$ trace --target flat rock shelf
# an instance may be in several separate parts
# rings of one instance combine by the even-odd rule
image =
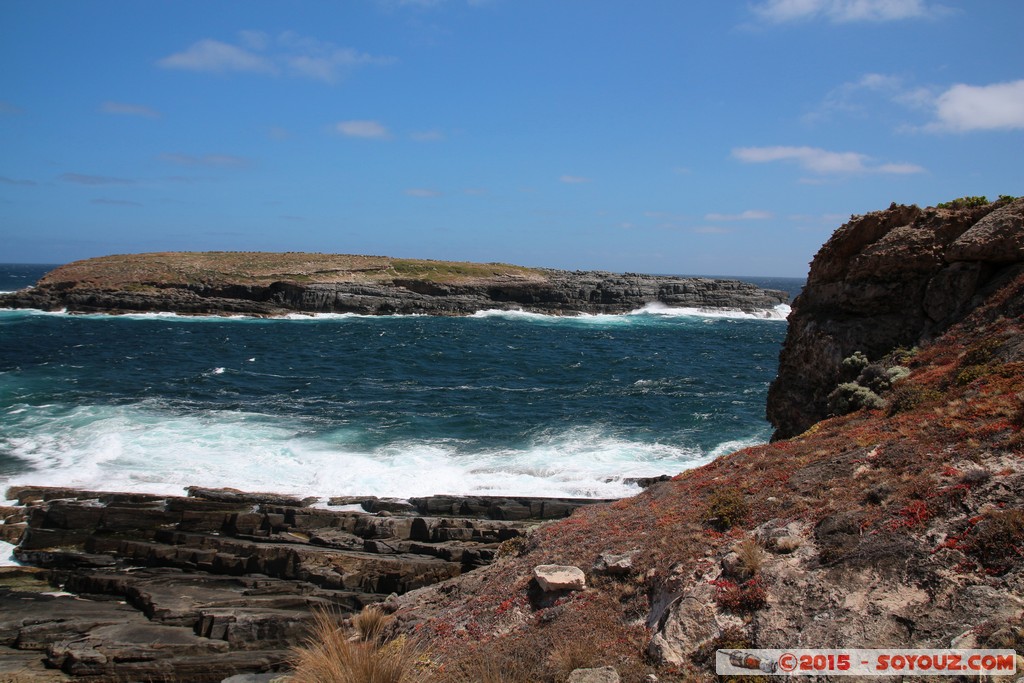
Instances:
[[[183,497],[39,487],[14,487],[6,495],[18,505],[0,508],[0,538],[17,545],[13,555],[24,566],[0,567],[0,681],[123,680],[218,682],[233,675],[277,672],[288,669],[289,649],[302,642],[315,610],[352,613],[388,597],[447,580],[491,562],[503,541],[522,536],[543,520],[567,517],[576,507],[605,500],[437,496],[404,500],[352,497],[330,499],[331,508],[313,507],[314,500],[274,494],[191,487]]]

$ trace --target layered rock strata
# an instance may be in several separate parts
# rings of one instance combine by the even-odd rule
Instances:
[[[1024,198],[968,208],[923,208],[893,204],[889,209],[857,216],[838,229],[813,259],[805,288],[793,304],[787,337],[780,358],[779,372],[768,393],[767,416],[776,428],[775,439],[795,436],[828,415],[828,396],[842,380],[842,360],[859,351],[873,361],[897,347],[910,348],[937,337],[977,307],[984,299],[1024,270]]]
[[[399,501],[373,498],[337,499],[348,511],[310,507],[311,500],[271,494],[250,494],[231,490],[191,488],[187,498],[21,486],[7,492],[20,505],[2,509],[4,537],[18,543],[15,556],[25,567],[0,568],[0,680],[86,680],[90,681],[159,680],[219,681],[234,674],[269,672],[287,668],[290,647],[301,643],[314,610],[353,612],[397,594],[445,580],[490,563],[500,543],[519,536],[541,519],[562,518],[589,500],[444,496]]]
[[[788,294],[733,280],[520,268],[515,266],[420,261],[408,262],[385,258],[310,254],[261,254],[205,252],[146,254],[98,258],[65,265],[49,273],[34,287],[0,297],[0,307],[29,308],[75,312],[140,312],[155,311],[194,314],[277,316],[292,313],[326,313],[468,315],[482,310],[521,310],[555,315],[624,313],[655,303],[667,306],[764,312],[788,301]]]

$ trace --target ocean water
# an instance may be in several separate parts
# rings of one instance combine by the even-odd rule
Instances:
[[[744,446],[766,441],[772,431],[764,419],[765,398],[785,332],[785,307],[759,316],[672,310],[654,306],[628,315],[564,317],[488,312],[465,318],[331,315],[270,320],[149,315],[108,316],[0,310],[0,493],[16,483],[179,494],[190,484],[320,496],[348,495],[411,496],[450,493],[460,494],[619,497],[639,490],[627,478],[677,473]],[[48,267],[0,266],[0,291],[32,284]],[[795,291],[801,281],[777,280],[763,284]]]

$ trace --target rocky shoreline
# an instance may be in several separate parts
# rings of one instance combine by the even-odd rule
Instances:
[[[715,651],[768,648],[981,648],[1013,651],[1018,674],[1024,669],[1024,219],[1024,198],[926,209],[898,206],[851,220],[818,252],[807,288],[795,305],[768,411],[784,439],[738,451],[668,479],[645,481],[642,494],[617,501],[437,497],[400,501],[356,497],[330,501],[350,508],[329,510],[286,496],[193,488],[182,497],[23,487],[8,492],[19,504],[1,510],[0,538],[20,543],[15,555],[32,566],[0,570],[0,681],[125,680],[267,681],[288,666],[289,647],[301,639],[313,610],[326,607],[344,614],[378,603],[389,616],[392,631],[415,640],[433,680],[462,683],[498,671],[513,681],[715,681]]]
[[[35,287],[0,296],[0,307],[88,313],[173,312],[178,314],[276,316],[298,313],[413,314],[460,316],[487,310],[516,310],[555,315],[627,313],[651,304],[767,315],[790,299],[785,291],[763,290],[750,283],[733,280],[523,268],[505,265],[396,260],[378,257],[308,254],[178,252],[96,258],[61,266],[45,276]]]
[[[524,537],[541,521],[567,517],[579,507],[607,500],[437,496],[406,500],[353,497],[331,499],[332,509],[310,506],[314,499],[222,489],[190,488],[186,497],[28,486],[11,488],[6,495],[18,505],[0,509],[0,538],[17,545],[13,555],[25,566],[0,567],[0,681],[87,681],[160,680],[218,681],[240,674],[265,674],[288,669],[291,648],[302,643],[315,610],[346,614],[487,565],[500,553],[503,542]]]

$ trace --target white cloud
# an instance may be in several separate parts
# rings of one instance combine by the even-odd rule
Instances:
[[[439,191],[427,188],[410,188],[403,191],[406,195],[419,198],[431,198],[438,197],[443,194]]]
[[[947,13],[949,10],[941,5],[930,3],[925,0],[765,0],[751,7],[754,14],[764,22],[776,24],[817,19],[824,19],[834,23],[844,23],[864,21],[881,22],[934,17]]]
[[[335,126],[337,132],[349,137],[372,139],[388,139],[392,136],[386,127],[377,121],[373,120],[348,120],[339,122]]]
[[[574,184],[579,184],[591,182],[591,179],[586,177],[569,175],[562,175],[559,179],[561,183]]]
[[[161,154],[160,159],[167,162],[182,166],[232,167],[242,167],[250,165],[251,161],[247,158],[230,155],[216,154],[209,154],[201,156],[197,156],[185,154]]]
[[[733,157],[745,163],[765,163],[779,161],[793,161],[806,170],[818,174],[897,173],[901,174],[923,172],[924,168],[909,164],[892,164],[872,165],[867,155],[854,152],[838,152],[804,146],[799,147],[789,146],[771,146],[767,147],[751,147],[735,148],[732,152]]]
[[[1024,79],[1015,81],[981,86],[961,84],[954,85],[938,96],[934,103],[936,120],[925,128],[930,131],[950,131],[965,132],[979,130],[1001,130],[1024,129]]]
[[[773,214],[767,211],[755,210],[747,210],[737,214],[710,213],[705,216],[705,220],[714,221],[732,221],[755,220],[763,220],[772,218]]]
[[[221,73],[236,71],[269,74],[276,74],[279,70],[270,60],[237,46],[210,39],[205,39],[195,43],[185,50],[171,55],[158,61],[158,65],[165,68]]]
[[[162,115],[157,111],[147,106],[109,101],[105,101],[100,107],[100,111],[104,113],[135,116],[139,116],[151,118],[158,118]]]
[[[289,75],[333,84],[343,79],[351,70],[364,65],[383,65],[393,63],[395,58],[376,56],[291,32],[284,32],[275,37],[259,31],[246,30],[239,33],[240,45],[209,39],[201,40],[183,51],[164,58],[156,62],[162,67],[215,73],[246,72],[267,75]]]

